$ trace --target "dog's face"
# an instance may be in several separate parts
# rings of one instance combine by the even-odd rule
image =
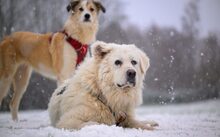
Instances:
[[[72,0],[68,6],[67,7],[67,11],[71,13],[71,17],[80,23],[87,24],[91,24],[97,21],[98,20],[98,16],[100,12],[100,11],[105,12],[105,8],[104,7],[100,2],[93,0]]]
[[[107,85],[116,88],[120,90],[127,90],[135,88],[140,88],[142,84],[144,77],[145,74],[149,66],[149,58],[139,49],[133,45],[124,45],[108,44],[101,42],[96,42],[93,46],[94,51],[93,52],[96,59],[100,61],[99,74],[99,79],[103,86]]]

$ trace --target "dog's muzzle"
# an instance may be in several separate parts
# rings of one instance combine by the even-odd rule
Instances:
[[[134,87],[136,84],[136,71],[132,69],[130,69],[126,72],[127,80],[128,84],[132,84]]]
[[[136,71],[132,69],[129,69],[126,73],[126,83],[124,84],[118,84],[116,85],[120,88],[124,88],[135,87],[136,85]]]

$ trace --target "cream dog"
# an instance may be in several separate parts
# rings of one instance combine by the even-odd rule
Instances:
[[[134,119],[134,108],[142,103],[142,90],[144,77],[149,65],[149,58],[139,49],[133,45],[126,45],[108,44],[101,42],[96,42],[92,47],[92,53],[93,57],[84,62],[76,72],[74,77],[61,86],[54,92],[50,101],[48,110],[52,125],[58,128],[71,129],[80,129],[86,125],[101,124],[113,125],[115,124],[119,126],[133,128],[139,128],[148,130],[152,130],[154,126],[159,125],[154,122],[142,122]]]

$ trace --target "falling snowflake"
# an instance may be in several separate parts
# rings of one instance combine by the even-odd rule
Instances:
[[[15,31],[14,27],[11,27],[10,31],[11,29],[11,32],[13,32]]]
[[[173,97],[172,95],[170,102],[172,103],[175,99],[174,95]]]
[[[7,29],[7,27],[3,27],[3,30],[6,31]]]
[[[170,33],[171,38],[172,37],[174,36],[174,32],[172,30]]]
[[[170,55],[172,56],[170,56],[171,58],[170,62],[173,63],[174,60],[174,56]]]
[[[158,81],[159,79],[158,78],[154,78],[154,81]]]

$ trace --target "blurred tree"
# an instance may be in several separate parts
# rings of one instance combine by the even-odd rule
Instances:
[[[191,0],[185,7],[185,13],[183,17],[182,18],[182,29],[183,33],[192,39],[194,39],[199,33],[199,23],[200,19],[199,12],[199,6],[198,6],[200,1],[198,0]]]
[[[96,37],[100,40],[107,42],[123,43],[125,43],[126,42],[127,44],[127,37],[126,32],[123,30],[118,22],[110,22],[112,23],[108,24],[108,26],[101,30],[100,31],[98,34],[98,37]]]
[[[199,81],[195,82],[197,83],[197,87],[199,87],[202,92],[206,92],[208,94],[204,94],[203,98],[219,97],[219,90],[220,72],[220,63],[219,65],[220,59],[220,54],[219,56],[220,50],[220,46],[218,42],[218,38],[217,38],[216,34],[209,34],[209,36],[203,40],[203,43],[206,43],[201,51],[201,61],[200,68],[198,73]]]
[[[6,34],[7,35],[11,34],[12,26],[13,28],[14,14],[14,10],[9,10],[9,14],[8,12],[9,15],[7,19],[8,20],[5,20]],[[14,2],[16,1],[13,0],[9,0],[10,3],[9,6],[10,4],[9,9],[14,9],[14,5],[15,7],[14,3],[15,4]]]
[[[180,52],[182,58],[179,69],[182,69],[182,77],[181,77],[183,81],[181,82],[185,83],[186,88],[192,88],[195,82],[195,81],[199,80],[197,78],[196,72],[199,66],[198,67],[199,62],[198,55],[199,54],[198,49],[202,48],[201,47],[198,42],[199,34],[199,25],[200,21],[199,8],[199,0],[191,0],[193,1],[189,1],[185,7],[184,14],[182,18],[182,30],[183,36],[182,41],[183,47],[179,49],[183,52]]]
[[[101,15],[100,22],[101,26],[100,24],[101,29],[106,27],[113,22],[114,23],[120,24],[121,25],[126,19],[126,17],[124,13],[124,3],[122,1],[116,0],[102,0],[103,4],[107,9],[107,12],[103,15]]]
[[[100,30],[97,36],[97,39],[102,40],[108,42],[114,42],[118,43],[127,42],[125,30],[121,26],[126,19],[126,17],[123,11],[124,11],[123,3],[122,1],[114,0],[102,0],[106,8],[107,6],[107,10],[106,14],[101,16],[100,21]]]

